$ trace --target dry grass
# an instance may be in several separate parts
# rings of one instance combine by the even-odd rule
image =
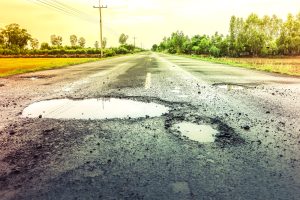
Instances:
[[[99,60],[98,58],[0,58],[0,77],[3,77],[18,74],[29,72],[39,71],[44,70],[55,69],[64,67],[72,65],[85,63],[87,62],[91,62]]]
[[[197,58],[203,60],[219,63],[224,64],[228,64],[234,66],[247,68],[259,70],[284,74],[296,76],[300,76],[300,57],[295,57],[273,58],[208,58],[196,56],[193,56],[193,58]]]

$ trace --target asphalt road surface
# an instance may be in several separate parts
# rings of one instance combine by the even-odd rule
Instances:
[[[245,199],[281,199],[296,200],[300,199],[300,82],[299,78],[209,63],[177,56],[148,53],[121,57],[59,69],[20,75],[0,79],[0,200],[15,199],[85,199],[201,199],[206,200]],[[155,117],[147,116],[138,118],[90,119],[60,119],[48,118],[42,115],[36,118],[27,118],[22,115],[24,109],[35,102],[54,99],[68,99],[75,101],[86,99],[96,99],[109,101],[109,98],[123,99],[155,103],[169,108],[168,113]],[[176,127],[178,123],[192,123],[197,126],[203,124],[208,125],[218,131],[213,142],[202,143],[185,136]],[[63,107],[70,106],[68,112],[73,112],[72,106],[67,103]],[[84,104],[81,109],[86,109]]]

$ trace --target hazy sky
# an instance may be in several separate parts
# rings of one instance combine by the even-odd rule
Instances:
[[[137,46],[143,43],[144,47],[151,47],[153,43],[157,43],[165,36],[169,36],[170,33],[177,30],[183,30],[187,35],[202,34],[212,34],[216,31],[227,35],[230,17],[234,15],[242,17],[247,17],[250,13],[254,12],[262,16],[266,14],[270,15],[275,14],[284,19],[288,13],[297,14],[300,10],[300,0],[150,0],[146,1],[138,0],[102,0],[103,4],[110,8],[103,10],[104,32],[104,36],[108,38],[108,45],[113,46],[117,45],[119,35],[124,32],[130,36],[129,42],[133,43],[133,36],[137,36]],[[63,36],[64,44],[69,44],[69,35],[75,34],[86,38],[88,46],[92,46],[99,37],[99,12],[93,6],[98,4],[98,0],[55,0],[73,7],[91,16],[91,20],[84,20],[80,18],[66,15],[51,9],[33,3],[37,0],[0,0],[0,28],[11,23],[17,23],[28,30],[34,37],[38,38],[40,42],[49,42],[51,33]]]

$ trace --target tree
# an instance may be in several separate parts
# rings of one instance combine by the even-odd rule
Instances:
[[[62,37],[61,36],[51,35],[51,42],[52,46],[54,46],[61,47],[62,45]]]
[[[2,41],[7,48],[16,48],[24,49],[25,45],[26,47],[31,38],[31,35],[26,31],[28,30],[20,28],[20,25],[16,24],[9,24],[11,25],[7,25],[4,29],[1,30],[1,35],[2,35],[0,40],[2,40]]]
[[[77,46],[77,42],[78,40],[76,35],[71,35],[70,38],[70,42],[72,47],[73,47]]]
[[[45,42],[43,42],[42,44],[41,42],[41,46],[40,49],[43,50],[50,50],[51,48],[49,44]]]
[[[230,36],[229,37],[229,47],[231,55],[232,55],[236,54],[235,49],[236,51],[237,34],[236,20],[237,20],[235,16],[232,16],[230,20],[230,28],[229,32]]]
[[[107,45],[107,38],[103,38],[102,42],[102,46],[104,50],[105,49]]]
[[[80,37],[78,41],[80,47],[83,48],[85,47],[86,42],[85,38],[81,37]]]
[[[155,44],[153,45],[151,50],[153,51],[157,51],[158,50],[158,46],[159,45]]]
[[[3,46],[4,46],[5,40],[5,39],[2,33],[0,31],[0,47]]]
[[[247,19],[245,22],[245,24],[243,32],[244,36],[246,39],[245,44],[246,52],[248,52],[252,55],[256,56],[260,55],[261,52],[263,48],[266,44],[266,35],[264,31],[263,32],[262,20],[255,14],[251,14]]]
[[[99,42],[97,40],[94,45],[96,49],[99,49]]]
[[[183,45],[188,39],[188,37],[184,35],[185,34],[181,31],[177,31],[177,32],[172,33],[171,40],[171,45],[176,51],[176,53],[182,53],[183,51]]]
[[[122,45],[126,44],[127,40],[128,40],[129,36],[124,34],[125,33],[122,33],[119,38],[119,43]]]
[[[35,50],[38,49],[39,45],[39,43],[38,39],[34,38],[36,39],[32,39],[30,40],[31,48]]]

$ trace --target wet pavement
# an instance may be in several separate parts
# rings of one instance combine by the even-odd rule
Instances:
[[[243,69],[174,56],[150,53],[122,57],[60,69],[15,76],[0,79],[0,199],[166,199],[300,199],[300,78]]]

